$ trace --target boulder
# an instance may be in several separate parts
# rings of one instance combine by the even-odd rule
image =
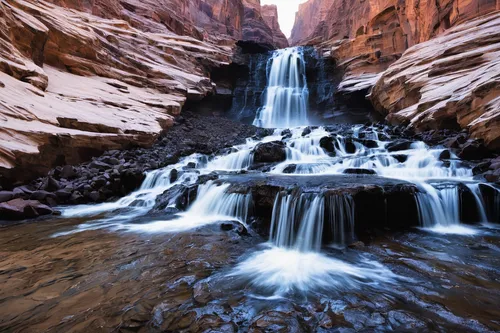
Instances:
[[[20,220],[37,217],[43,215],[52,214],[53,210],[49,207],[40,203],[39,201],[33,200],[26,200],[19,198],[4,202],[0,204],[0,218],[7,220]]]
[[[286,145],[281,141],[272,141],[274,142],[261,143],[256,146],[253,152],[254,156],[254,163],[274,163],[281,162],[286,160]]]
[[[410,149],[413,142],[409,140],[404,139],[400,139],[391,142],[386,145],[386,149],[390,152],[392,152],[406,150]]]
[[[465,160],[479,160],[484,159],[490,156],[491,154],[487,148],[481,143],[475,140],[468,140],[462,147],[461,151],[458,153],[458,157]]]

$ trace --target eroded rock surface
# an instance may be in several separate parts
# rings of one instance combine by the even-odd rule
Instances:
[[[5,177],[18,180],[26,179],[45,172],[56,165],[77,163],[106,150],[134,146],[150,146],[161,132],[172,125],[174,115],[178,114],[186,98],[201,98],[212,91],[214,87],[208,76],[209,69],[228,64],[232,52],[230,47],[221,47],[186,36],[179,36],[165,30],[164,34],[141,31],[122,20],[102,18],[85,13],[66,9],[46,2],[14,1],[1,2],[0,28],[3,33],[0,39],[0,110],[0,169]]]
[[[285,48],[289,46],[288,40],[281,30],[278,20],[278,11],[276,5],[265,5],[261,7],[261,13],[263,18],[266,23],[272,30],[273,40],[273,44],[280,48]]]
[[[420,130],[443,128],[466,128],[470,130],[472,137],[483,139],[486,146],[492,149],[500,149],[500,14],[492,14],[460,25],[433,39],[410,48],[401,59],[391,65],[378,81],[370,95],[374,105],[391,123],[408,124]]]

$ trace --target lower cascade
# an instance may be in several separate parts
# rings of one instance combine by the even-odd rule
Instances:
[[[419,139],[404,137],[387,125],[342,125],[308,126],[307,103],[308,97],[303,52],[300,47],[276,51],[269,62],[268,83],[264,108],[258,111],[254,123],[258,126],[272,128],[262,131],[238,145],[224,148],[213,154],[196,153],[183,157],[176,163],[147,173],[141,187],[136,191],[114,202],[62,208],[64,218],[84,218],[85,222],[68,230],[54,233],[53,238],[86,231],[102,229],[145,234],[149,237],[160,234],[181,235],[181,239],[194,230],[229,230],[233,235],[228,244],[237,244],[258,233],[267,240],[251,251],[242,254],[230,268],[217,273],[218,278],[226,287],[247,292],[251,300],[279,301],[296,296],[306,299],[311,295],[340,295],[348,291],[362,290],[368,294],[381,292],[406,299],[407,293],[397,294],[402,284],[414,284],[422,276],[412,277],[404,274],[406,269],[393,270],[394,262],[399,260],[409,267],[416,264],[415,259],[400,257],[399,248],[386,251],[399,258],[381,261],[385,248],[368,253],[359,250],[383,231],[390,236],[392,231],[406,231],[410,234],[404,244],[413,244],[414,234],[423,233],[437,244],[446,237],[472,238],[496,229],[491,224],[500,222],[500,192],[497,185],[484,183],[474,178],[472,166],[456,156],[452,150],[438,145],[430,146]],[[434,269],[424,262],[418,267],[432,273]],[[202,298],[204,287],[196,286],[196,297]],[[453,255],[441,254],[448,262],[455,262]],[[215,288],[211,279],[202,282]],[[211,244],[204,244],[203,248],[211,249]],[[419,255],[427,259],[428,252]]]

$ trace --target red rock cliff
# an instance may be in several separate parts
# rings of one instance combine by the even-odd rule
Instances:
[[[330,25],[328,18],[329,11],[336,0],[310,0],[299,5],[299,9],[296,14],[294,26],[291,33],[290,42],[293,46],[312,39],[328,40],[329,35],[327,27]],[[326,34],[322,33],[321,28],[325,30]]]
[[[243,40],[259,42],[260,43],[267,44],[272,47],[279,48],[287,47],[288,43],[283,40],[284,36],[276,23],[278,19],[274,20],[269,17],[269,11],[267,13],[270,24],[267,23],[263,16],[260,0],[243,0],[244,10],[244,14],[242,38]],[[277,11],[275,15],[270,16],[277,16]]]
[[[278,19],[278,10],[276,5],[264,5],[261,9],[261,13],[263,18],[267,25],[271,28],[273,37],[273,43],[279,48],[285,48],[289,46],[288,40],[281,30]]]

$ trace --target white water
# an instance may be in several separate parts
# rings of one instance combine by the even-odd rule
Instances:
[[[302,47],[294,47],[275,51],[270,61],[270,69],[268,75],[268,82],[265,94],[265,104],[257,113],[254,123],[257,126],[269,128],[285,128],[305,125],[309,124],[307,114],[309,94],[306,81],[304,56]]]
[[[145,224],[132,224],[128,225],[128,229],[132,231],[153,232],[179,232],[197,228],[211,223],[223,221],[237,221],[243,224],[246,224],[251,203],[251,194],[226,193],[230,185],[228,184],[218,185],[210,181],[198,187],[197,199],[189,209],[184,213],[178,214],[179,218],[162,221],[157,221]]]

